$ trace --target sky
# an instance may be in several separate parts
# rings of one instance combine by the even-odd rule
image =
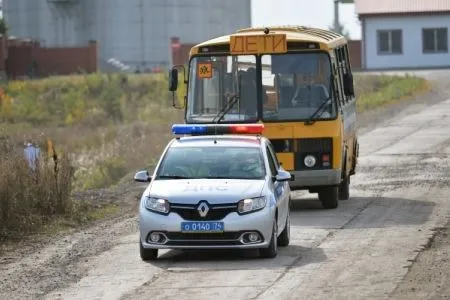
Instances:
[[[252,26],[275,25],[299,25],[315,27],[326,29],[333,25],[334,13],[334,0],[252,0]],[[339,4],[340,22],[349,32],[352,39],[361,39],[361,30],[359,22],[355,12],[354,4]]]

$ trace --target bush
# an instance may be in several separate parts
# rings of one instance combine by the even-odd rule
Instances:
[[[74,207],[70,197],[73,174],[73,170],[68,155],[63,155],[57,156],[56,164],[45,148],[41,148],[41,156],[38,166],[34,172],[30,168],[24,156],[23,148],[13,144],[11,140],[4,138],[0,143],[0,172],[2,175],[0,178],[0,227],[2,228],[0,236],[7,236],[19,232],[26,232],[37,228],[41,225],[46,223],[55,216],[71,214]]]
[[[144,118],[159,116],[153,112],[149,114],[138,113],[142,110],[148,113],[148,108],[155,109],[160,109],[164,106],[168,107],[168,94],[166,81],[164,76],[160,74],[145,74],[138,76],[119,74],[87,74],[89,75],[52,77],[44,79],[20,81],[10,81],[4,87],[5,95],[0,101],[0,119],[9,123],[16,123],[25,122],[40,126],[47,125],[70,126],[86,122],[103,124],[108,123],[116,124],[122,122],[133,122],[137,117]]]

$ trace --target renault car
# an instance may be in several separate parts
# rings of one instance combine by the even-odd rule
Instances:
[[[259,134],[263,129],[263,124],[197,125],[177,124],[172,127],[173,134],[184,136],[173,138],[166,147],[152,175],[146,169],[136,173],[134,179],[139,182],[149,183],[142,195],[139,209],[140,243],[140,255],[143,261],[157,259],[159,249],[242,249],[255,248],[260,249],[260,255],[265,258],[277,257],[278,246],[288,246],[290,237],[290,193],[289,182],[292,178],[290,173],[284,170],[278,161],[270,141]]]

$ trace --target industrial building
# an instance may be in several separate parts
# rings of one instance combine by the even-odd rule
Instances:
[[[39,41],[42,46],[49,47],[63,47],[86,46],[90,40],[96,40],[98,44],[98,56],[99,68],[105,70],[113,66],[108,61],[119,62],[134,69],[151,69],[155,67],[168,67],[172,62],[171,41],[173,37],[179,38],[179,42],[191,44],[199,42],[234,31],[239,28],[251,26],[251,0],[93,0],[3,0],[3,15],[10,29],[8,35],[20,38],[31,38]]]

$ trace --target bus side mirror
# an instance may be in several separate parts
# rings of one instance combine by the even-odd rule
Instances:
[[[352,74],[347,72],[347,73],[344,74],[344,93],[348,96],[353,96],[355,95],[354,90],[353,78]]]
[[[173,92],[177,90],[178,84],[178,71],[176,68],[172,68],[169,72],[169,91],[171,91]]]

